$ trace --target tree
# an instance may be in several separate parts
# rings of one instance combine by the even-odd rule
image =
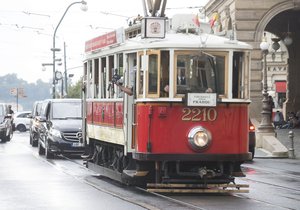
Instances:
[[[67,97],[70,98],[81,98],[81,91],[82,93],[81,84],[82,86],[81,81],[83,80],[79,80],[75,85],[70,85],[68,88],[68,93]]]

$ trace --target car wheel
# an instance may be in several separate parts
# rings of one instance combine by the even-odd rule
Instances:
[[[30,138],[30,143],[32,146],[33,147],[37,147],[38,145],[38,134],[36,133],[34,133],[31,135],[30,136],[31,140]]]
[[[50,151],[48,144],[48,142],[46,139],[45,144],[45,155],[46,159],[53,159],[54,158],[54,154]]]
[[[17,130],[21,132],[26,132],[26,130],[27,130],[25,125],[24,124],[20,124],[18,125],[17,126]]]
[[[1,138],[1,143],[6,143],[6,137],[4,136],[2,137]]]
[[[38,143],[38,154],[40,155],[44,155],[45,154],[45,150],[42,146],[39,140]]]

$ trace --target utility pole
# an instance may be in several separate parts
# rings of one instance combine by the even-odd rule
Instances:
[[[67,82],[68,78],[67,72],[66,61],[66,44],[64,41],[64,72],[65,82],[64,80],[65,84],[65,92],[67,96],[68,94],[68,85],[67,87],[68,83],[68,80]]]

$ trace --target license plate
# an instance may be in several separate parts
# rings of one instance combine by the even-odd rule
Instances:
[[[83,147],[83,143],[77,142],[76,143],[72,143],[72,146],[75,147]]]

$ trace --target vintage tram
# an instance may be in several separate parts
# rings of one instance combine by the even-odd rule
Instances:
[[[172,184],[207,186],[211,184],[227,184],[234,181],[234,177],[243,176],[240,165],[245,161],[250,159],[252,154],[248,152],[249,119],[248,112],[249,100],[250,54],[251,48],[248,44],[232,39],[202,32],[193,23],[191,16],[177,16],[174,20],[156,17],[145,18],[140,22],[124,30],[120,29],[90,40],[86,42],[86,57],[84,63],[84,85],[83,90],[84,106],[84,132],[85,142],[88,153],[85,157],[87,167],[102,174],[125,183],[137,185],[153,185],[157,188],[164,185],[172,188]],[[191,21],[190,25],[182,24],[180,20]]]

